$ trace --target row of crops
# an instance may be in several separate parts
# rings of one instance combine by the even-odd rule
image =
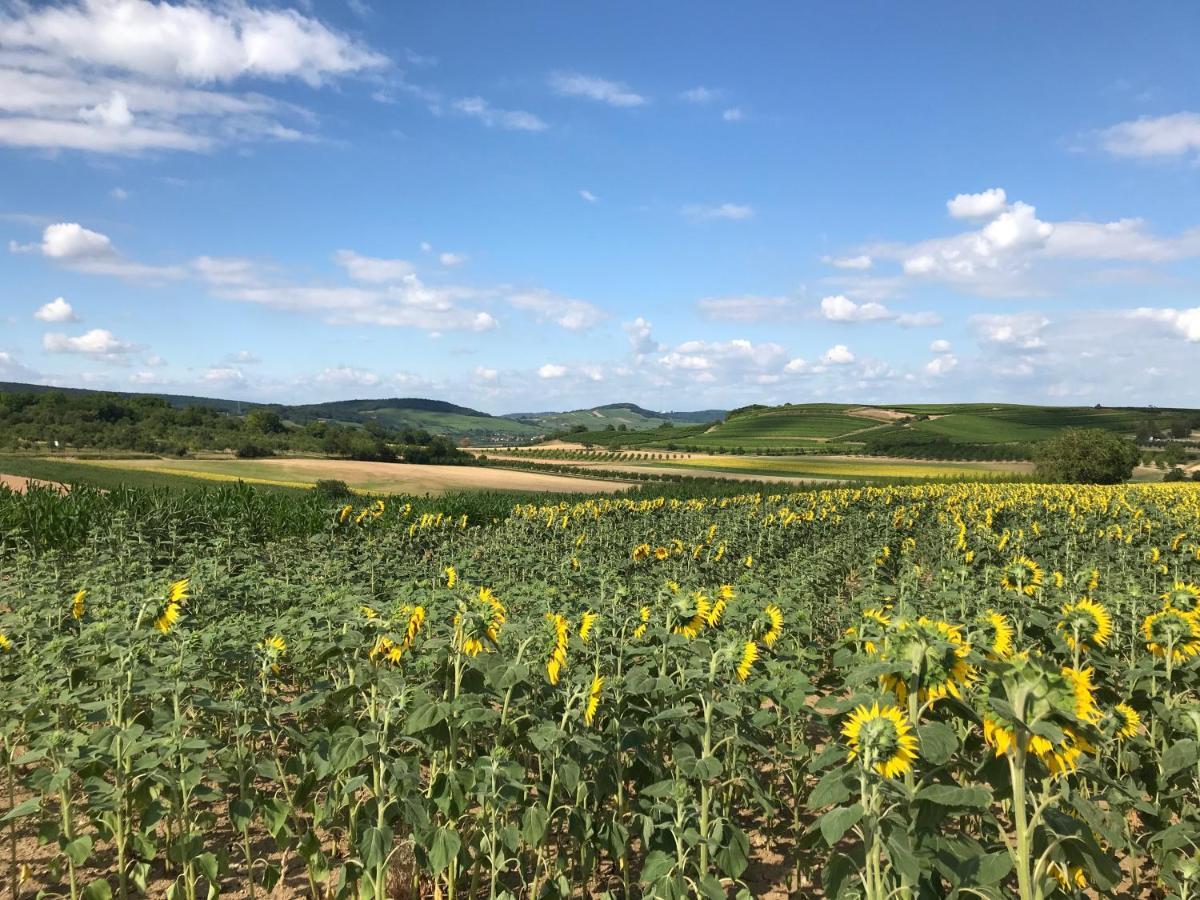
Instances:
[[[1200,490],[1184,484],[1112,487],[944,484],[691,499],[590,499],[553,505],[525,504],[486,518],[382,501],[327,508],[310,498],[227,499],[219,510],[124,498],[125,519],[95,520],[57,551],[34,539],[7,542],[0,579],[0,879],[17,896],[114,897],[674,897],[1047,898],[1101,896],[1194,898],[1200,894]],[[27,528],[60,527],[73,499],[0,497],[10,523],[28,502]],[[313,527],[291,530],[270,519],[253,540],[242,517],[280,515],[291,501]],[[189,516],[230,525],[189,528]]]

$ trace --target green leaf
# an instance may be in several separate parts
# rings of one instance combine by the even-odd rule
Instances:
[[[843,890],[848,880],[852,878],[855,872],[855,865],[852,859],[844,854],[839,853],[832,856],[822,872],[822,883],[827,897],[834,898],[845,896]]]
[[[979,885],[989,885],[998,883],[1007,877],[1012,868],[1012,857],[1007,851],[1002,850],[979,857],[976,875]]]
[[[65,844],[62,848],[64,855],[77,867],[83,865],[90,855],[93,848],[93,838],[89,835],[83,835]]]
[[[1195,765],[1200,759],[1200,747],[1194,739],[1184,739],[1171,744],[1163,755],[1161,764],[1163,777],[1168,778],[1184,769]]]
[[[40,799],[34,798],[25,801],[19,804],[4,815],[0,820],[0,822],[6,822],[38,813],[41,808]]]
[[[833,846],[842,838],[844,834],[862,818],[864,811],[863,807],[859,802],[851,806],[836,808],[822,815],[818,820],[819,827],[823,837],[829,846]]]
[[[825,773],[814,788],[807,801],[808,808],[813,810],[842,804],[852,796],[852,789],[850,785],[847,770],[843,768],[838,768]]]
[[[699,896],[705,898],[705,900],[727,900],[727,895],[720,882],[715,876],[710,873],[703,876],[700,880],[698,885],[699,891]]]
[[[461,840],[458,834],[454,829],[447,827],[438,827],[434,832],[428,847],[429,853],[429,865],[434,874],[439,874],[448,868],[450,864],[457,856],[461,846]]]
[[[950,761],[959,746],[958,736],[950,726],[939,722],[933,722],[918,727],[917,732],[919,740],[921,757],[926,761],[934,765],[942,765]]]
[[[374,869],[385,861],[390,851],[392,842],[392,835],[389,828],[369,827],[362,832],[358,844],[359,854],[365,869]]]
[[[944,784],[931,784],[921,789],[917,795],[917,799],[931,802],[941,806],[975,808],[987,808],[991,801],[991,793],[984,788],[977,786],[964,787],[956,785]]]
[[[407,732],[413,734],[423,731],[443,721],[446,717],[446,704],[438,702],[429,702],[417,708],[407,719]]]
[[[646,857],[639,877],[641,882],[652,883],[670,873],[674,867],[675,860],[662,851],[656,850],[649,853]]]
[[[111,900],[112,894],[111,888],[107,881],[101,878],[98,878],[89,883],[83,890],[80,896],[85,900]]]
[[[715,854],[715,860],[721,871],[735,879],[739,878],[748,866],[749,856],[749,841],[747,836],[737,825],[732,825],[727,828],[728,839],[723,847]]]
[[[522,819],[521,834],[524,841],[532,847],[540,846],[544,838],[548,822],[548,815],[544,807],[540,804],[535,804],[526,808]]]

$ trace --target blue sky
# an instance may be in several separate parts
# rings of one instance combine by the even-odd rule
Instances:
[[[179,3],[109,0],[30,4],[0,3],[0,379],[294,402],[368,396],[435,396],[497,413],[625,401],[676,409],[762,403],[993,400],[1073,404],[1200,404],[1200,72],[1193,61],[1200,6],[1071,3],[979,5],[639,3]]]

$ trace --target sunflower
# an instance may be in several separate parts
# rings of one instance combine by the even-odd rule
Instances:
[[[595,675],[593,679],[588,694],[584,714],[584,720],[586,725],[591,726],[594,722],[599,705],[601,693],[603,686],[604,680],[603,676]]]
[[[12,644],[9,638],[2,632],[0,632],[0,653],[6,654],[11,652]]]
[[[287,646],[285,639],[279,635],[273,635],[263,640],[259,645],[259,649],[269,654],[276,655],[282,655],[286,654]]]
[[[546,613],[546,620],[550,625],[553,636],[553,645],[546,663],[547,679],[551,685],[557,685],[562,669],[566,667],[569,635],[569,626],[566,618],[558,613]]]
[[[917,758],[917,739],[904,712],[896,706],[883,706],[875,703],[869,710],[864,704],[856,708],[842,730],[849,746],[848,759],[853,760],[858,758],[863,766],[889,778],[895,778],[911,770]]]
[[[1149,651],[1154,655],[1166,658],[1170,653],[1172,661],[1179,662],[1200,654],[1200,625],[1195,616],[1172,607],[1167,607],[1146,617],[1141,628]]]
[[[644,543],[634,547],[631,553],[632,560],[641,562],[648,559],[651,553],[651,548],[649,544]]]
[[[1119,703],[1114,706],[1111,714],[1115,724],[1115,734],[1118,740],[1124,740],[1136,736],[1140,729],[1141,719],[1138,713],[1126,703]]]
[[[173,627],[179,620],[181,613],[181,603],[174,601],[168,601],[164,606],[154,622],[154,627],[164,635],[170,632]]]
[[[1095,671],[1091,668],[1076,669],[1069,667],[1064,667],[1061,672],[1071,686],[1075,700],[1075,716],[1082,721],[1094,724],[1100,720],[1101,712],[1095,700],[1095,690],[1092,680]]]
[[[74,619],[78,621],[83,618],[85,611],[85,599],[88,592],[85,588],[75,593],[72,600],[71,607],[71,614]]]
[[[353,510],[352,505],[348,504],[342,506],[338,513],[337,520],[339,524],[344,524],[350,516]]]
[[[184,578],[171,584],[168,591],[168,602],[184,603],[189,597],[190,579]]]
[[[648,606],[642,606],[639,612],[640,624],[634,630],[632,636],[635,639],[640,639],[645,633],[647,629],[651,611]]]
[[[1004,589],[1022,593],[1031,597],[1043,585],[1044,575],[1042,569],[1036,562],[1027,557],[1022,556],[1014,559],[1002,570],[1001,585]]]
[[[734,588],[730,585],[723,585],[717,590],[716,598],[709,612],[707,619],[707,625],[711,628],[715,627],[719,622],[728,604],[734,598]]]
[[[1160,596],[1165,605],[1187,613],[1194,613],[1200,610],[1200,587],[1195,584],[1176,581],[1172,588]]]
[[[1088,881],[1083,868],[1077,865],[1068,866],[1057,862],[1050,862],[1048,871],[1060,885],[1063,891],[1070,891],[1073,887],[1084,891],[1088,886]]]
[[[688,639],[694,639],[705,627],[711,608],[709,601],[702,591],[696,591],[691,594],[690,602],[685,598],[680,598],[675,605],[680,614],[680,623],[673,628],[674,633],[685,635]]]
[[[752,641],[747,641],[744,646],[740,661],[737,667],[736,671],[739,681],[744,682],[748,679],[754,663],[757,659],[759,655],[757,644]]]
[[[364,617],[369,621],[374,621],[378,619],[378,612],[368,605],[361,605],[360,610]]]
[[[666,561],[670,556],[670,550],[664,546],[657,546],[653,552],[654,558],[658,561]]]
[[[984,614],[982,622],[990,653],[997,658],[1003,658],[1009,656],[1014,650],[1013,638],[1014,634],[1014,629],[1006,616],[989,608]]]
[[[595,624],[599,617],[596,613],[589,611],[585,611],[582,615],[579,630],[579,636],[584,643],[588,642],[590,635]]]
[[[895,674],[883,676],[883,685],[893,691],[901,702],[906,701],[911,683],[916,682],[920,701],[936,702],[949,696],[962,700],[962,691],[976,678],[974,668],[965,661],[972,648],[963,638],[960,627],[943,621],[921,617],[915,621],[903,620],[899,621],[880,650],[881,660],[907,666],[909,674]]]
[[[1105,607],[1087,597],[1083,597],[1077,602],[1064,604],[1061,608],[1061,615],[1057,626],[1069,648],[1075,651],[1078,640],[1078,649],[1085,651],[1094,648],[1101,648],[1106,644],[1113,631],[1111,615]]]
[[[401,648],[402,652],[409,650],[412,646],[420,630],[423,626],[426,616],[426,609],[422,606],[418,605],[410,608],[406,607],[401,612],[408,611],[408,619],[405,630],[405,636]]]
[[[446,581],[447,588],[452,589],[456,586],[458,579],[458,575],[456,569],[452,566],[446,566],[443,573]]]
[[[377,518],[381,516],[385,511],[385,502],[381,499],[377,499],[372,508],[372,515]]]
[[[493,646],[497,645],[499,632],[506,620],[506,612],[504,607],[490,588],[480,587],[475,602],[471,604],[462,603],[454,621],[457,642],[462,650],[470,656],[476,656],[487,649],[484,640]]]
[[[784,618],[782,612],[776,604],[768,604],[764,610],[768,626],[762,635],[763,642],[768,648],[772,647],[782,634],[784,622]]]

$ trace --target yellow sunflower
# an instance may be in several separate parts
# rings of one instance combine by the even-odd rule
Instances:
[[[584,643],[587,643],[589,639],[594,626],[599,617],[596,613],[589,611],[585,611],[582,615],[579,630],[579,636]]]
[[[674,633],[681,634],[692,640],[705,628],[711,608],[709,601],[702,591],[694,591],[690,598],[681,597],[675,604],[676,608],[680,613],[680,623],[673,628]]]
[[[776,604],[768,604],[764,610],[768,626],[762,635],[763,643],[769,648],[773,646],[782,634],[784,622],[784,618],[781,610]]]
[[[1200,587],[1195,584],[1176,581],[1171,589],[1162,594],[1161,598],[1166,606],[1172,607],[1187,613],[1194,613],[1200,610]]]
[[[1172,661],[1181,662],[1200,654],[1200,623],[1193,614],[1189,614],[1172,607],[1165,608],[1146,617],[1143,622],[1142,629],[1148,650],[1154,655],[1165,658],[1170,654]]]
[[[497,644],[500,630],[506,620],[506,610],[493,591],[486,587],[481,587],[473,604],[462,603],[454,620],[457,642],[462,651],[473,657]]]
[[[911,770],[917,758],[917,738],[904,712],[896,706],[883,706],[876,703],[869,709],[864,705],[856,708],[842,729],[849,748],[848,759],[853,760],[857,758],[863,766],[889,778],[896,778]]]
[[[640,623],[636,627],[633,632],[632,636],[635,640],[641,638],[646,632],[651,613],[649,606],[642,606],[639,612]]]
[[[591,726],[594,722],[596,714],[598,710],[604,679],[602,676],[596,675],[593,679],[589,690],[584,713],[585,724]]]
[[[992,609],[988,609],[983,616],[983,624],[991,654],[1000,659],[1009,656],[1014,650],[1013,638],[1014,630],[1008,618],[1004,615]]]
[[[1095,690],[1092,680],[1095,671],[1091,668],[1076,669],[1069,667],[1063,667],[1062,673],[1069,683],[1073,691],[1075,700],[1075,715],[1079,720],[1093,724],[1097,723],[1101,717],[1101,712],[1096,702],[1095,695]]]
[[[910,666],[910,675],[896,674],[884,676],[882,680],[884,686],[893,691],[901,703],[907,699],[910,686],[915,680],[920,700],[935,702],[950,696],[962,700],[964,690],[976,677],[974,668],[966,662],[972,647],[963,639],[960,627],[940,620],[936,621],[922,617],[914,621],[904,620],[898,621],[879,653],[881,660]]]
[[[78,621],[83,618],[85,611],[85,599],[88,592],[85,588],[77,592],[73,597],[71,605],[71,614],[74,619]]]
[[[566,666],[569,635],[569,626],[566,618],[559,613],[546,613],[546,620],[550,625],[553,637],[553,645],[546,663],[547,679],[551,685],[557,685],[561,672]]]
[[[747,641],[744,646],[740,661],[736,670],[739,681],[744,682],[748,679],[754,663],[757,659],[759,655],[756,642],[751,641]]]
[[[1022,593],[1027,596],[1032,596],[1043,585],[1044,575],[1040,566],[1030,558],[1022,556],[1014,559],[1002,570],[1001,585],[1003,589]]]
[[[1126,703],[1119,703],[1114,706],[1112,714],[1115,721],[1115,734],[1118,740],[1124,740],[1136,736],[1141,726],[1141,719],[1138,713]]]
[[[1078,648],[1083,651],[1104,647],[1113,632],[1112,617],[1105,607],[1087,597],[1083,597],[1077,602],[1064,604],[1061,608],[1061,613],[1057,628],[1070,649],[1075,650],[1078,641]]]

